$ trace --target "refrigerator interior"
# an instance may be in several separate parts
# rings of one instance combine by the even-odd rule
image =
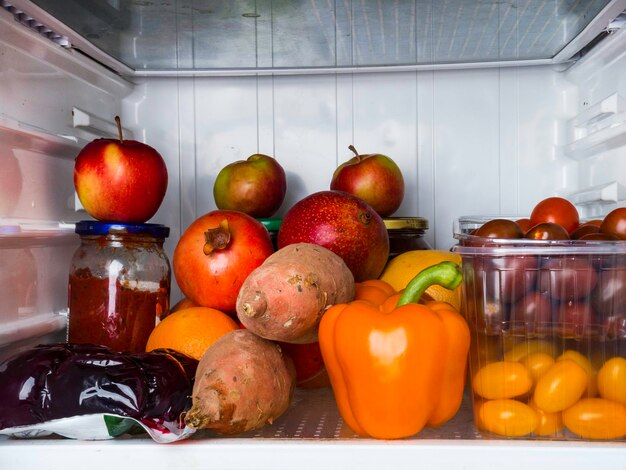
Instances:
[[[165,247],[170,258],[179,236],[196,217],[214,209],[212,182],[223,165],[258,152],[274,156],[287,171],[288,192],[278,217],[303,196],[328,188],[334,169],[350,157],[349,143],[364,153],[379,152],[391,156],[402,169],[408,191],[396,216],[422,216],[430,222],[425,238],[434,248],[447,250],[455,243],[451,224],[462,215],[528,215],[536,202],[553,194],[570,198],[584,217],[599,217],[626,203],[626,173],[623,159],[626,139],[626,37],[619,14],[626,9],[625,1],[413,2],[250,2],[176,2],[110,1],[90,10],[77,1],[1,1],[0,18],[0,272],[0,358],[36,343],[64,338],[69,259],[78,242],[72,223],[87,218],[73,192],[73,158],[93,138],[116,135],[112,117],[120,114],[127,137],[146,142],[160,151],[168,166],[169,184],[166,198],[152,221],[172,228]],[[293,407],[279,421],[259,432],[235,438],[195,439],[172,446],[154,446],[147,437],[88,443],[59,439],[16,440],[0,438],[0,466],[35,468],[44,460],[77,469],[87,457],[95,468],[115,465],[164,466],[171,468],[291,468],[306,455],[305,467],[358,465],[373,469],[383,464],[457,467],[461,458],[469,468],[496,467],[506,460],[511,468],[525,468],[540,456],[546,464],[567,462],[572,468],[626,459],[623,444],[482,439],[472,426],[469,400],[451,423],[413,438],[391,443],[356,438],[341,422],[329,390],[298,393]],[[182,297],[173,285],[172,304]],[[97,451],[106,458],[92,459]]]

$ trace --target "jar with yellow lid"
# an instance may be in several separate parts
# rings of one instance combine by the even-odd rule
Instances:
[[[420,217],[392,217],[383,219],[388,232],[390,248],[389,260],[400,254],[408,251],[417,250],[425,250],[432,249],[424,238],[425,233],[428,228],[428,220]]]

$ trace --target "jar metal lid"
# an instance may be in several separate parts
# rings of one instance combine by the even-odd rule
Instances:
[[[82,235],[98,235],[121,234],[144,235],[151,236],[157,238],[165,238],[169,236],[169,227],[159,224],[127,224],[112,222],[88,221],[78,221],[75,226],[75,233]]]
[[[261,219],[256,219],[264,225],[267,230],[271,232],[278,231],[280,227],[282,220],[283,219],[277,218],[259,218]]]
[[[418,217],[392,217],[388,218],[383,219],[385,225],[388,230],[409,230],[411,229],[424,230],[428,229],[428,220],[424,218]]]

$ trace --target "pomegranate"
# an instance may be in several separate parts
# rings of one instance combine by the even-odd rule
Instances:
[[[175,249],[173,257],[173,269],[176,280],[183,294],[195,305],[209,307],[233,314],[235,310],[237,296],[240,288],[247,276],[267,258],[274,251],[268,232],[261,222],[242,212],[225,210],[217,210],[208,213],[195,220],[184,232]]]

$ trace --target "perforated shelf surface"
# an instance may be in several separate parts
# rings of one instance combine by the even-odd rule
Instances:
[[[281,439],[340,439],[357,440],[361,439],[342,421],[330,387],[316,390],[297,390],[289,410],[272,424],[255,431],[245,433],[239,436],[245,438]],[[482,437],[473,424],[470,397],[465,397],[462,408],[452,420],[439,428],[425,428],[417,435],[408,439],[477,439]],[[196,439],[210,437],[208,433],[199,432],[193,437]]]
[[[0,438],[0,468],[26,470],[85,470],[139,469],[196,470],[226,469],[256,470],[385,469],[500,470],[527,470],[535,467],[546,469],[557,466],[574,470],[585,470],[609,465],[613,468],[626,468],[626,442],[541,441],[489,438],[477,432],[472,422],[471,401],[466,397],[458,414],[449,422],[437,429],[425,429],[416,436],[390,441],[357,437],[341,420],[330,389],[308,391],[298,390],[291,408],[274,423],[259,430],[231,437],[219,437],[206,432],[198,432],[192,438],[171,444],[157,444],[144,435],[101,441],[79,441],[61,438],[17,439]]]

